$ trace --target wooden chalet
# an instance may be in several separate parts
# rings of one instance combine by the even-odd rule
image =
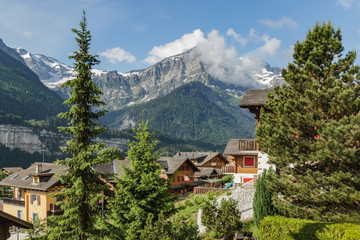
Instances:
[[[222,169],[223,174],[234,174],[234,183],[239,184],[256,179],[263,170],[269,168],[268,159],[268,155],[260,150],[258,145],[255,139],[230,139],[224,151],[224,155],[226,155],[230,163]],[[250,112],[255,114],[256,128],[257,130],[260,118],[260,109],[266,104],[268,93],[274,93],[274,89],[262,89],[258,90],[249,90],[247,91],[239,104],[240,108],[247,108]]]
[[[200,171],[188,157],[162,157],[158,159],[158,163],[161,165],[162,171],[161,177],[165,179],[171,179],[171,185],[168,189],[174,194],[180,194],[180,193],[184,194],[191,191],[192,192],[195,186],[203,184],[203,182],[195,181],[195,173]]]

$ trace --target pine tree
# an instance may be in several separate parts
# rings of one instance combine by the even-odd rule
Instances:
[[[253,205],[254,213],[254,220],[257,227],[260,228],[260,221],[265,217],[271,215],[269,216],[274,216],[277,212],[277,211],[273,204],[273,194],[270,190],[268,184],[269,184],[267,180],[269,175],[274,175],[274,172],[271,168],[268,173],[266,169],[265,169],[256,182],[256,189],[254,197]]]
[[[105,104],[98,99],[101,92],[97,86],[93,83],[91,70],[92,66],[99,63],[97,56],[89,53],[91,38],[90,32],[87,28],[87,24],[84,10],[82,20],[80,23],[80,30],[71,29],[77,35],[76,40],[79,48],[70,58],[75,60],[74,69],[77,74],[76,78],[63,84],[62,87],[67,87],[72,89],[70,98],[64,102],[70,106],[70,111],[59,114],[59,118],[68,118],[70,122],[67,127],[59,127],[60,130],[70,135],[72,138],[62,150],[71,154],[73,158],[68,158],[64,160],[58,161],[58,164],[67,166],[68,170],[64,174],[59,176],[61,181],[66,187],[56,196],[61,208],[64,210],[64,214],[60,216],[52,216],[48,218],[48,231],[50,239],[96,239],[98,232],[95,226],[101,214],[101,209],[98,204],[102,197],[102,192],[105,187],[99,182],[98,173],[93,170],[94,166],[109,161],[112,154],[118,154],[115,149],[109,150],[105,149],[105,145],[93,142],[94,138],[105,129],[98,124],[98,119],[105,114],[105,111],[98,111],[94,110]]]
[[[257,131],[257,136],[261,149],[269,154],[270,162],[282,170],[281,176],[271,178],[271,188],[278,197],[274,204],[283,214],[295,217],[325,220],[346,220],[351,216],[358,216],[360,212],[360,127],[360,104],[359,67],[354,64],[356,54],[353,50],[344,56],[340,29],[335,30],[331,23],[327,24],[317,24],[308,33],[305,40],[295,44],[293,57],[294,61],[282,70],[282,75],[287,84],[275,88],[275,95],[268,96],[268,101],[261,113],[260,125]]]
[[[156,222],[160,214],[167,219],[174,210],[174,197],[169,195],[168,188],[171,181],[160,179],[160,165],[156,162],[159,156],[153,152],[157,142],[153,140],[151,135],[147,129],[147,123],[141,122],[138,129],[134,129],[136,141],[129,142],[130,148],[127,153],[130,164],[129,168],[124,167],[124,174],[118,179],[114,199],[110,201],[110,208],[111,212],[108,216],[107,227],[109,233],[115,233],[108,239],[139,239],[146,225],[147,220],[151,217],[151,221]]]

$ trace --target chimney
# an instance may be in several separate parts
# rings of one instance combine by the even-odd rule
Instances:
[[[42,166],[43,165],[39,164],[37,165],[36,166],[36,174],[40,174],[42,171]]]

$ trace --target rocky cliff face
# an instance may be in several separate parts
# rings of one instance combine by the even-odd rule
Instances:
[[[0,125],[0,143],[11,149],[18,148],[21,150],[26,151],[32,153],[36,152],[40,152],[44,150],[48,153],[60,153],[60,146],[65,146],[67,139],[59,133],[55,133],[50,131],[44,130],[36,130],[28,127],[16,126],[7,124],[5,125]],[[126,139],[119,138],[103,139],[98,138],[94,141],[98,141],[108,145],[108,147],[115,147],[122,151],[127,149],[128,144]]]

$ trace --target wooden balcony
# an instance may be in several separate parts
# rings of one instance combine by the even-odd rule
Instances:
[[[236,173],[236,166],[226,166],[222,167],[222,172],[223,174]]]
[[[50,204],[50,210],[47,212],[47,216],[54,215],[59,215],[63,214],[64,210],[63,210],[58,206],[54,204]]]
[[[5,204],[9,204],[18,206],[25,207],[25,201],[23,200],[19,200],[17,199],[4,197],[3,199],[3,203]]]
[[[258,143],[257,143],[255,139],[242,139],[240,140],[239,141],[239,151],[259,151]]]

